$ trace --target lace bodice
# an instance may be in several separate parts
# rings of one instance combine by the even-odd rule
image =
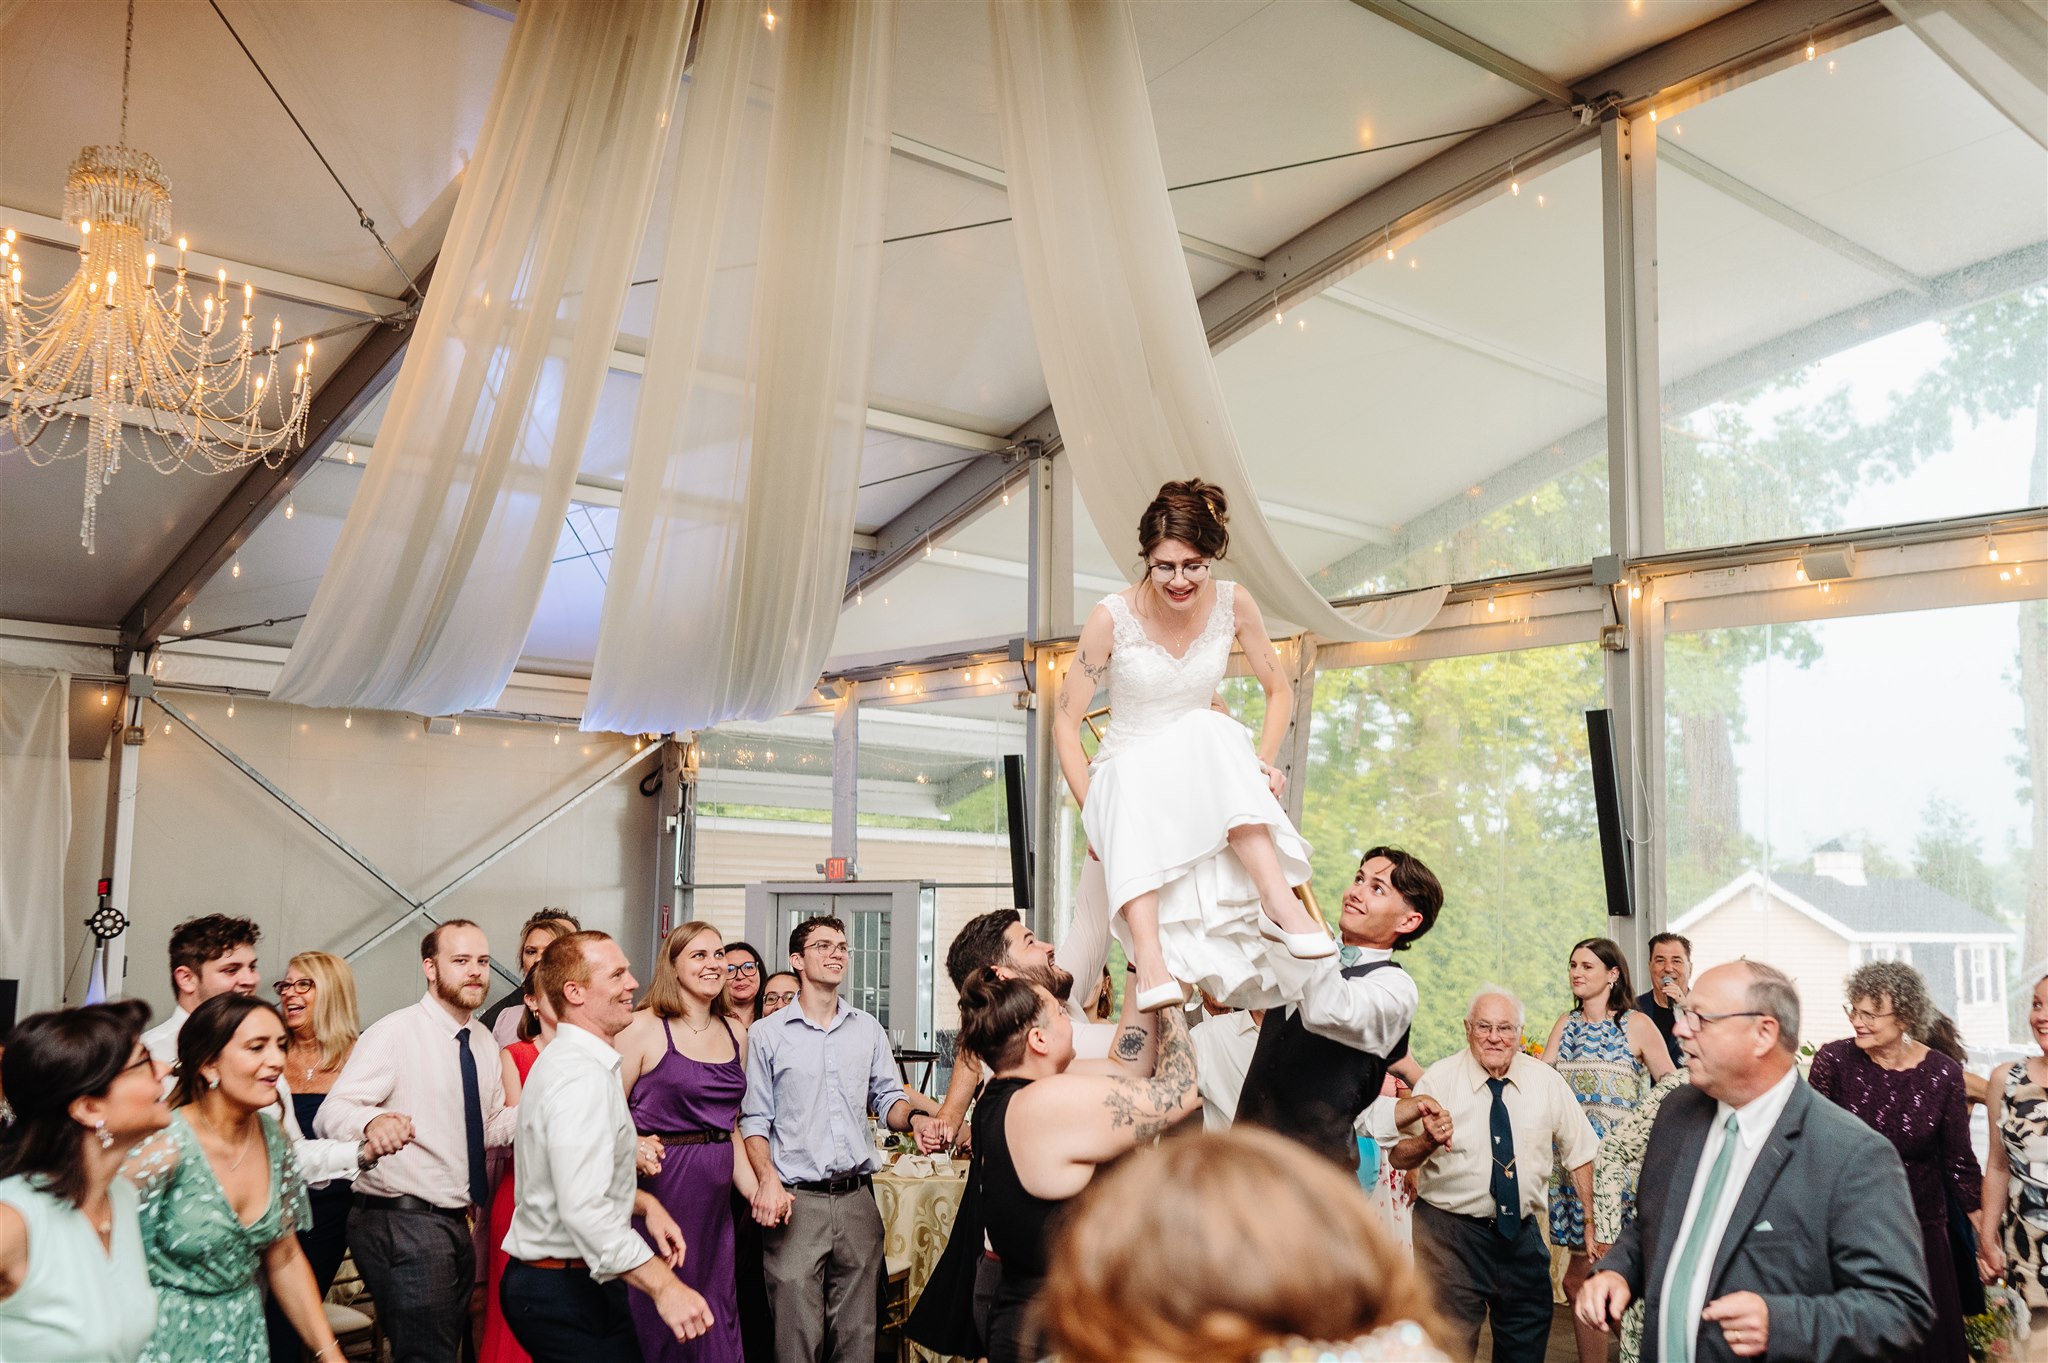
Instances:
[[[1205,625],[1178,659],[1146,634],[1142,624],[1119,593],[1103,600],[1113,622],[1112,648],[1109,666],[1110,727],[1097,754],[1097,761],[1114,754],[1117,748],[1138,737],[1157,733],[1191,710],[1206,710],[1225,674],[1235,632],[1234,583],[1218,579],[1214,604]]]

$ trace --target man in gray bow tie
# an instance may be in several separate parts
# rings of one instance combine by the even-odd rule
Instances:
[[[1264,1126],[1302,1142],[1350,1171],[1357,1169],[1359,1153],[1353,1126],[1358,1116],[1379,1093],[1387,1071],[1407,1057],[1409,1031],[1419,1000],[1414,982],[1392,959],[1431,929],[1444,902],[1440,881],[1419,858],[1397,847],[1369,848],[1343,898],[1338,931],[1343,945],[1339,954],[1305,961],[1280,952],[1268,953],[1284,994],[1300,1003],[1267,1010],[1238,1101],[1235,1120]]]

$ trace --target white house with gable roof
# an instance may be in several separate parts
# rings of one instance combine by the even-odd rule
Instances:
[[[1968,1045],[1984,1050],[2009,1043],[2007,976],[2010,954],[2018,949],[2017,930],[1916,879],[1866,878],[1862,854],[1832,841],[1815,851],[1813,873],[1745,872],[1678,917],[1669,927],[1692,940],[1696,970],[1745,956],[1768,962],[1791,974],[1801,992],[1803,1040],[1817,1044],[1852,1033],[1842,1008],[1844,980],[1860,964],[1880,960],[1906,961],[1922,972],[1935,1005],[1954,1019]]]

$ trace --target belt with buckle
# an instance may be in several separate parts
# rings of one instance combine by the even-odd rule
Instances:
[[[459,1219],[468,1219],[469,1207],[443,1207],[418,1197],[408,1195],[392,1196],[375,1196],[359,1192],[352,1195],[355,1207],[370,1210],[410,1212],[424,1212]]]
[[[792,1182],[788,1186],[791,1190],[828,1194],[839,1194],[872,1187],[872,1179],[870,1174],[864,1172],[845,1174],[821,1180]]]
[[[653,1132],[641,1133],[659,1139],[664,1147],[705,1145],[730,1142],[732,1132],[728,1129],[676,1132]]]
[[[587,1270],[587,1262],[580,1258],[542,1258],[518,1261],[531,1268],[546,1270]]]

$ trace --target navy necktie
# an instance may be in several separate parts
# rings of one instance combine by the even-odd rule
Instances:
[[[1518,1232],[1521,1220],[1518,1181],[1515,1165],[1515,1149],[1509,1114],[1504,1101],[1505,1078],[1488,1077],[1487,1081],[1492,1097],[1490,1120],[1491,1162],[1490,1190],[1495,1206],[1494,1228],[1503,1239],[1514,1239]]]
[[[467,1152],[469,1197],[472,1205],[483,1207],[489,1205],[486,1177],[484,1126],[477,1064],[470,1046],[470,1036],[466,1026],[456,1036],[463,1095]]]

